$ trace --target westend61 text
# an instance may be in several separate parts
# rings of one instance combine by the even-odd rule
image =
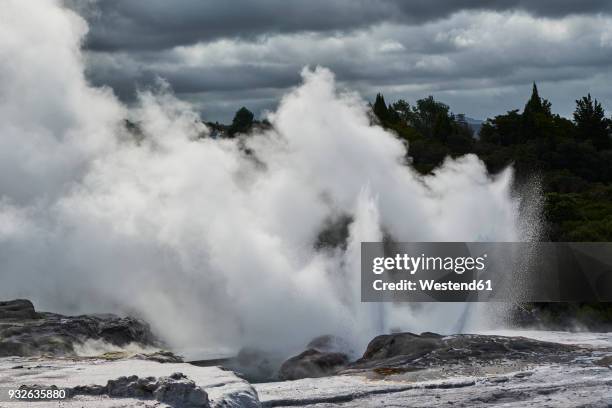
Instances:
[[[451,281],[443,282],[439,282],[429,279],[431,280],[418,280],[417,282],[408,280],[401,280],[397,282],[386,282],[382,280],[377,280],[373,281],[373,289],[377,291],[463,291],[493,291],[491,280],[473,280],[469,282],[455,282]]]

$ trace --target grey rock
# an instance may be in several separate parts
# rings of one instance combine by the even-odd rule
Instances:
[[[113,380],[109,380],[105,386],[95,385],[74,387],[68,391],[71,396],[80,395],[107,395],[111,397],[122,398],[133,398],[147,400],[155,400],[169,405],[176,408],[198,408],[209,407],[210,405],[207,393],[182,373],[174,373],[167,377],[139,377],[135,375],[127,377],[123,376]]]
[[[308,349],[300,354],[290,358],[281,365],[279,372],[279,378],[283,380],[294,380],[304,378],[312,378],[328,376],[336,373],[347,366],[349,360],[346,354],[334,352],[324,352],[313,349]]]
[[[243,347],[236,356],[226,361],[223,366],[235,372],[242,377],[250,381],[260,382],[265,381],[272,381],[276,380],[276,372],[283,359],[277,354],[256,348],[248,347]]]
[[[36,319],[38,316],[34,308],[33,304],[29,300],[23,299],[15,299],[17,300],[5,301],[0,301],[0,319]]]
[[[369,343],[362,358],[351,364],[348,368],[355,369],[392,368],[430,368],[436,366],[440,367],[455,364],[464,364],[470,362],[478,364],[490,364],[497,361],[519,361],[528,363],[557,362],[569,361],[581,353],[581,348],[576,346],[560,344],[518,337],[463,334],[448,336],[441,336],[434,333],[425,333],[421,335],[405,332],[378,336]]]
[[[152,333],[148,324],[141,320],[131,317],[120,317],[113,315],[94,315],[66,316],[52,313],[36,312],[31,302],[23,300],[2,302],[4,309],[3,314],[4,318],[0,319],[0,357],[11,356],[37,356],[44,355],[55,356],[74,355],[74,345],[81,343],[89,339],[100,340],[119,347],[132,343],[136,343],[145,346],[160,346],[159,342]]]
[[[142,353],[134,355],[133,358],[158,362],[161,363],[181,363],[184,361],[182,357],[175,354],[169,351],[164,350],[160,350],[152,353]]]
[[[380,360],[402,355],[410,356],[415,359],[431,352],[437,348],[442,347],[442,342],[439,337],[421,336],[411,333],[398,333],[394,334],[377,336],[368,345],[362,359],[367,361],[376,360]]]
[[[196,386],[194,382],[180,373],[175,373],[168,377],[164,377],[160,378],[158,385],[153,394],[155,399],[176,407],[208,407],[209,403],[207,393],[201,388]]]

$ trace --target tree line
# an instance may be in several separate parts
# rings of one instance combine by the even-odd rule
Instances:
[[[534,82],[532,93],[521,113],[518,109],[487,119],[481,126],[478,135],[474,135],[464,116],[451,113],[449,107],[431,97],[419,100],[412,106],[402,99],[387,106],[382,94],[377,95],[372,107],[372,112],[380,123],[408,142],[410,160],[417,171],[426,174],[442,163],[446,156],[456,157],[468,153],[474,153],[485,163],[489,172],[494,174],[511,164],[515,167],[517,186],[535,176],[540,179],[545,196],[544,213],[546,228],[543,240],[560,241],[612,241],[612,119],[607,117],[600,102],[588,95],[577,100],[572,120],[553,113],[550,101],[541,97]],[[564,329],[577,323],[594,331],[612,327],[612,304],[594,302],[566,303],[528,303],[516,309],[519,322],[524,319],[527,324],[542,324],[553,328]]]
[[[531,94],[522,110],[515,109],[486,120],[476,134],[464,115],[451,112],[449,106],[429,96],[411,104],[402,98],[388,105],[380,92],[371,105],[373,120],[394,133],[408,145],[407,161],[421,174],[431,173],[447,156],[456,157],[470,153],[476,154],[485,164],[489,173],[495,174],[512,164],[515,170],[517,186],[535,176],[540,180],[545,197],[546,234],[542,239],[556,241],[612,241],[612,118],[608,118],[600,102],[589,94],[577,100],[572,120],[553,113],[551,103],[540,96],[535,82]],[[256,121],[252,112],[243,106],[237,111],[231,124],[206,123],[218,137],[234,137],[242,133],[249,133],[254,128],[270,128],[268,121]]]
[[[612,118],[608,118],[600,102],[588,95],[577,100],[572,120],[553,113],[549,101],[541,97],[534,82],[532,93],[522,110],[516,109],[486,120],[476,136],[464,115],[453,114],[447,105],[430,97],[418,100],[413,106],[401,99],[388,105],[382,94],[378,94],[372,106],[372,112],[381,125],[393,131],[409,145],[408,159],[417,171],[425,175],[441,164],[446,156],[456,157],[472,152],[482,159],[490,173],[495,174],[509,165],[514,165],[517,184],[536,176],[541,180],[545,196],[546,240],[559,241],[612,241]]]

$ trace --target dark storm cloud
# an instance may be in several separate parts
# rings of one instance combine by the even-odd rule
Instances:
[[[97,3],[97,10],[90,14],[91,31],[87,41],[87,47],[93,50],[146,49],[161,49],[224,37],[240,37],[247,38],[267,33],[290,32],[307,30],[314,31],[339,30],[358,27],[387,19],[395,9],[392,4],[382,4],[375,6],[369,0],[352,0],[330,1],[326,0],[294,1],[273,0],[253,1],[240,0],[230,1],[209,1],[187,0],[176,1],[146,0],[123,1],[119,0],[102,0]]]
[[[447,1],[415,0],[408,1],[396,0],[371,1],[367,0],[262,0],[258,1],[244,0],[221,1],[182,0],[176,1],[154,0],[100,0],[86,11],[92,28],[86,44],[89,49],[100,51],[163,49],[221,38],[251,38],[262,34],[285,33],[305,31],[339,31],[352,30],[383,22],[392,22],[406,24],[418,24],[445,17],[460,10],[498,10],[521,9],[540,16],[558,17],[574,13],[587,13],[610,12],[612,4],[609,0],[496,0],[492,1],[476,0],[451,0]]]
[[[454,110],[482,118],[524,105],[522,89],[535,81],[550,90],[554,108],[561,114],[570,115],[574,99],[591,91],[612,109],[612,90],[607,85],[612,67],[612,2],[607,0],[552,0],[538,1],[516,0],[381,1],[359,0],[292,0],[228,1],[94,0],[87,2],[65,0],[88,20],[90,30],[85,43],[89,80],[98,85],[110,85],[122,100],[132,101],[137,89],[149,86],[159,77],[168,81],[178,96],[201,108],[205,118],[225,120],[240,106],[247,105],[258,113],[273,108],[282,94],[299,82],[299,73],[304,66],[323,65],[333,70],[340,83],[370,98],[383,90],[391,100],[399,97],[411,100],[433,94],[452,104]]]
[[[132,69],[125,68],[129,63],[122,65],[113,65],[103,68],[99,65],[89,69],[89,80],[96,85],[107,85],[112,87],[121,99],[132,100],[137,90],[155,82],[156,78],[162,78],[171,84],[174,92],[181,94],[197,93],[207,91],[213,92],[222,91],[233,91],[249,89],[282,89],[297,84],[300,79],[300,66],[293,69],[288,69],[284,67],[267,67],[245,64],[240,66],[218,67],[182,67],[178,69],[174,67],[150,67],[145,64],[140,65],[136,62],[131,62],[136,66]]]

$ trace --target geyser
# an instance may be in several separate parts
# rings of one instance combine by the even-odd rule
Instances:
[[[236,139],[214,140],[206,136],[206,129],[190,105],[176,99],[166,85],[141,92],[135,107],[122,106],[108,89],[93,88],[86,82],[80,45],[88,29],[84,20],[56,2],[5,1],[0,29],[0,256],[2,260],[0,298],[27,297],[41,309],[67,313],[96,312],[130,312],[146,318],[160,335],[176,347],[256,346],[279,349],[298,347],[320,334],[337,334],[361,345],[375,335],[390,329],[450,331],[467,325],[464,305],[421,305],[416,309],[400,305],[366,305],[359,300],[359,242],[382,240],[383,232],[400,241],[521,241],[533,237],[533,219],[524,218],[520,198],[511,196],[511,169],[491,179],[475,155],[448,160],[430,176],[421,177],[404,163],[406,147],[392,134],[370,123],[367,103],[355,93],[337,90],[332,73],[324,68],[303,69],[303,82],[284,97],[269,119],[274,129],[243,138],[258,160],[244,153]],[[330,221],[350,218],[346,246],[317,248],[317,237]],[[139,124],[145,137],[137,142],[122,125],[125,117]]]

